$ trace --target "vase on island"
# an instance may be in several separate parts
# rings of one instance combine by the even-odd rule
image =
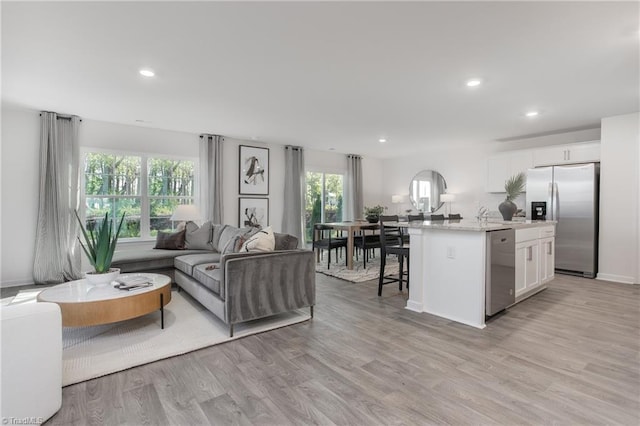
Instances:
[[[507,221],[511,221],[514,215],[517,211],[517,205],[511,201],[507,199],[501,203],[498,207],[499,210],[503,218],[503,220]]]

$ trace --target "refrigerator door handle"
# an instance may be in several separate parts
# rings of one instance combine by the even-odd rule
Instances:
[[[554,197],[553,203],[554,215],[553,220],[559,221],[559,195],[558,184],[554,182],[554,191],[553,189]]]
[[[548,198],[547,203],[550,215],[551,215],[550,219],[555,221],[555,216],[553,208],[553,184],[550,182],[548,185]]]

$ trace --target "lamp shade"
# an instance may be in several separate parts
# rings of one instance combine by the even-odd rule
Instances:
[[[455,195],[453,194],[445,193],[440,195],[440,201],[443,202],[451,202],[455,200]]]
[[[403,195],[392,195],[392,203],[395,204],[401,203],[405,200],[404,199]]]
[[[200,219],[200,213],[196,206],[191,204],[192,205],[178,205],[174,211],[170,219],[173,221],[194,221]]]

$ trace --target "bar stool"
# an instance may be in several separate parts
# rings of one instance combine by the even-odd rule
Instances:
[[[407,267],[406,276],[407,290],[409,287],[409,246],[405,245],[402,234],[399,227],[385,225],[385,222],[398,222],[398,215],[393,216],[380,216],[380,241],[381,247],[380,272],[379,279],[378,296],[382,296],[382,286],[394,282],[399,282],[399,290],[402,291],[402,285],[405,274],[404,269],[404,261],[406,258]],[[399,263],[399,273],[398,278],[391,276],[385,276],[386,255],[397,255]]]

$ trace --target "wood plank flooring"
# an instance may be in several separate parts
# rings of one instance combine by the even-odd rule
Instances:
[[[312,321],[241,339],[64,388],[62,409],[46,423],[51,425],[90,424],[160,424],[181,425],[214,424],[330,425],[465,424],[609,424],[638,425],[640,421],[640,287],[558,275],[548,289],[514,307],[488,323],[486,330],[479,330],[425,314],[419,314],[403,309],[407,295],[391,285],[384,287],[382,299],[377,297],[376,282],[353,284],[318,274],[316,316]]]

